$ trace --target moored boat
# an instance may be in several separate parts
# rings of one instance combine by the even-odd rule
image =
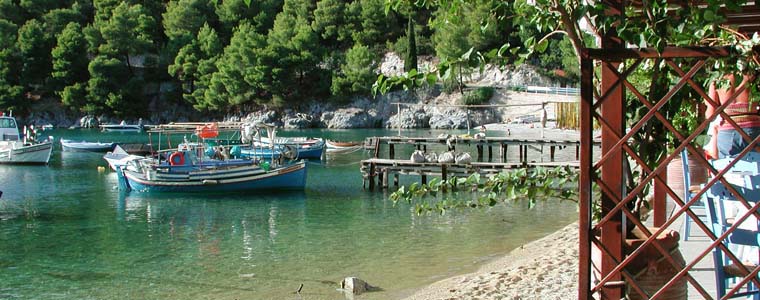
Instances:
[[[63,148],[63,151],[80,152],[106,152],[110,151],[114,149],[115,143],[111,142],[97,142],[77,141],[61,139],[61,144]]]
[[[108,124],[100,125],[100,127],[103,131],[118,132],[138,132],[143,130],[142,118],[137,124],[128,124],[124,121],[120,122],[120,124]]]
[[[257,190],[278,190],[303,189],[306,181],[306,163],[302,161],[292,163],[280,164],[274,160],[270,162],[262,160],[240,159],[230,159],[228,153],[217,153],[221,146],[208,147],[204,141],[191,143],[186,140],[170,153],[165,159],[157,158],[128,159],[124,165],[117,168],[120,187],[124,189],[145,192],[227,192]],[[220,127],[215,124],[211,125],[206,124],[197,127],[194,135],[202,139],[216,138]],[[174,123],[171,127],[154,129],[160,134],[187,133],[187,129]],[[275,136],[273,127],[267,127],[270,136]],[[233,128],[227,125],[220,128]]]
[[[352,142],[354,141],[348,142],[340,141],[326,140],[326,152],[346,152],[360,149],[362,146],[361,142]]]
[[[245,157],[267,159],[273,158],[277,159],[281,156],[290,159],[296,159],[321,158],[324,148],[324,144],[322,143],[297,145],[295,144],[277,145],[273,147],[268,146],[268,144],[258,143],[254,143],[254,146],[250,148],[245,148],[241,150],[241,156]]]
[[[28,130],[22,140],[15,117],[2,115],[0,117],[0,163],[13,164],[48,164],[51,155],[53,146],[52,142],[53,138],[49,137],[43,141],[36,141],[36,130],[32,129]]]
[[[280,190],[303,189],[306,181],[306,165],[304,161],[275,167],[270,167],[267,163],[255,164],[250,160],[236,160],[241,164],[228,163],[216,164],[209,162],[178,167],[163,165],[153,165],[137,168],[129,165],[125,168],[120,168],[117,172],[121,185],[125,185],[128,189],[141,192],[226,192],[260,190]]]
[[[111,169],[115,171],[120,167],[125,167],[129,161],[138,160],[144,158],[144,156],[130,154],[119,145],[116,145],[113,151],[107,152],[103,157],[108,163]]]

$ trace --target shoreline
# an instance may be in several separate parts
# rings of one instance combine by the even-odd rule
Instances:
[[[476,271],[471,273],[453,276],[436,282],[419,289],[403,299],[408,300],[437,299],[576,299],[578,288],[578,223],[574,222],[540,239],[527,243],[492,261],[482,266]]]

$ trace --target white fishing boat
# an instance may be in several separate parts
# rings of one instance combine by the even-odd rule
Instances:
[[[129,161],[140,159],[145,157],[143,156],[130,154],[120,146],[116,145],[113,151],[106,153],[103,157],[108,163],[111,169],[115,171],[117,170],[117,167],[125,167]]]
[[[273,139],[268,137],[263,136],[256,130],[252,130],[257,124],[246,124],[242,126],[241,135],[241,139],[243,143],[251,143],[254,149],[248,149],[243,151],[243,155],[247,157],[269,157],[273,154],[276,156],[281,153],[291,149],[295,149],[297,153],[296,158],[308,158],[321,159],[325,146],[325,140],[321,138],[299,137],[277,137]],[[268,148],[272,148],[270,153]],[[274,147],[269,147],[273,145],[277,145]]]
[[[38,142],[36,139],[36,130],[32,129],[26,132],[25,137],[21,137],[16,120],[11,116],[5,116],[0,114],[0,163],[33,164],[48,164],[51,155],[53,146],[52,141],[53,137],[48,137],[46,140]]]
[[[110,124],[100,125],[100,127],[103,131],[116,132],[138,132],[144,129],[143,128],[142,119],[140,119],[137,124],[127,124],[124,120],[119,124]]]

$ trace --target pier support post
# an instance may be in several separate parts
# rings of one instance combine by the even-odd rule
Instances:
[[[384,188],[383,184],[385,181],[384,174],[385,176],[385,169],[381,169],[377,172],[378,180],[378,186],[379,184],[380,188]]]
[[[550,146],[550,161],[553,162],[555,161],[555,150],[556,150],[554,145]]]
[[[398,173],[394,173],[394,186],[397,187],[399,186],[399,175]]]
[[[390,159],[394,159],[395,157],[395,148],[393,143],[389,143],[389,157]]]
[[[371,163],[369,169],[368,177],[369,185],[369,190],[372,191],[374,190],[375,182],[375,171],[376,171],[374,163]]]
[[[441,167],[441,171],[442,181],[446,181],[447,179],[447,168],[445,164],[442,164]]]
[[[483,158],[483,146],[482,144],[478,144],[477,146],[476,144],[477,152],[477,161],[482,162]]]
[[[423,173],[421,176],[421,183],[423,184],[427,184],[427,175]]]
[[[386,169],[383,169],[381,176],[382,176],[382,180],[381,178],[382,183],[382,187],[383,189],[387,189],[389,185],[388,186],[388,181],[389,171],[386,167]]]
[[[507,162],[508,154],[508,144],[503,144],[502,162],[505,163]]]
[[[493,159],[493,152],[492,145],[489,144],[488,147],[488,160],[490,163]]]
[[[579,160],[579,147],[581,146],[576,146],[575,159],[578,160]]]
[[[519,151],[519,160],[520,162],[524,162],[523,157],[523,145],[521,144],[518,145]]]

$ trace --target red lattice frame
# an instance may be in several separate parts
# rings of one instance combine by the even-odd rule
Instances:
[[[731,55],[729,49],[708,47],[678,48],[670,47],[659,53],[652,49],[586,49],[581,56],[581,166],[580,189],[580,244],[579,299],[591,299],[595,294],[604,299],[620,299],[623,295],[623,287],[628,286],[644,299],[657,299],[680,279],[685,278],[705,300],[713,298],[688,272],[715,248],[719,248],[735,263],[741,266],[740,260],[722,243],[738,226],[752,214],[759,218],[760,201],[752,205],[723,179],[724,173],[742,157],[751,151],[760,139],[751,140],[742,130],[737,130],[750,145],[725,170],[718,172],[703,157],[701,151],[690,144],[709,124],[719,114],[735,128],[740,128],[724,111],[731,99],[720,105],[708,96],[700,84],[693,81],[693,76],[703,69],[706,59],[727,57]],[[741,217],[721,236],[717,236],[689,209],[717,181],[722,181],[743,205],[749,209],[749,213]],[[682,269],[667,250],[653,239],[669,227],[682,214],[688,214],[713,242],[708,247]],[[692,88],[706,101],[717,107],[716,114],[699,124],[695,131],[683,136],[659,110],[681,89],[687,86]],[[699,164],[705,166],[713,177],[692,199],[681,199],[681,192],[673,191],[665,182],[664,173],[669,162],[680,155],[685,148],[697,158]],[[652,245],[675,269],[680,271],[658,291],[648,296],[625,269],[648,245]],[[649,167],[628,144],[635,133],[655,118],[681,142],[653,169]],[[640,93],[626,78],[643,62],[643,60],[662,60],[682,78],[662,98],[653,103]],[[655,222],[660,229],[651,233],[626,206],[651,182],[668,195],[681,207],[668,218]],[[650,110],[625,133],[624,91],[629,91]],[[629,255],[624,256],[622,246],[624,233],[622,229],[623,222],[631,222],[649,238]],[[634,188],[624,194],[621,175],[625,156],[636,163],[647,176]],[[597,162],[592,161],[592,138],[594,120],[602,127],[602,154]],[[599,283],[592,283],[591,245],[598,247],[602,254],[601,268],[595,270],[602,275]],[[603,213],[600,220],[592,225],[593,182],[599,187]],[[602,65],[602,90],[598,98],[594,96],[593,68],[595,61]],[[760,282],[756,277],[760,268],[755,268],[737,284],[724,298],[730,297],[751,280],[760,287]],[[675,60],[688,59],[693,65],[685,72]],[[655,214],[665,210],[663,202],[655,202]],[[633,61],[622,72],[618,71],[621,61]],[[740,86],[735,96],[748,87]],[[600,238],[595,237],[594,232],[601,232]]]

